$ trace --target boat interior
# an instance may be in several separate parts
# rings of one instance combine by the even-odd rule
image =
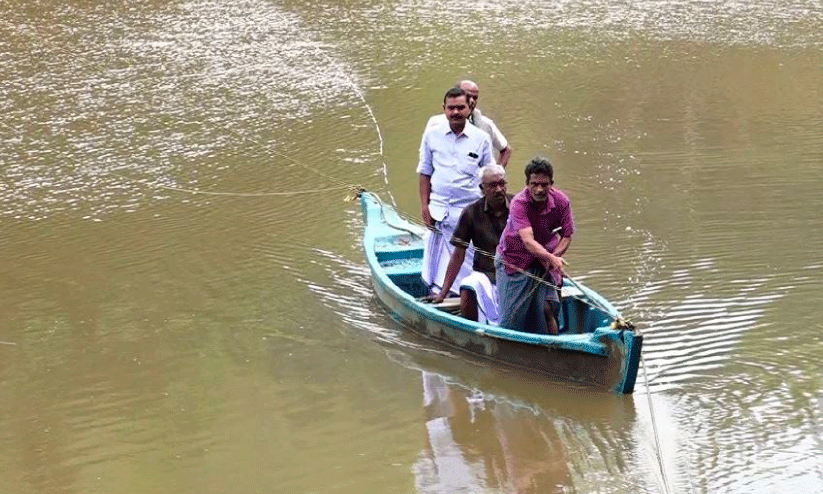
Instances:
[[[383,248],[375,250],[379,264],[390,279],[397,287],[417,300],[423,301],[429,293],[429,288],[423,281],[421,277],[423,248],[410,237],[407,242],[398,240],[395,236],[382,242],[378,238],[377,245]],[[559,325],[560,334],[577,334],[592,333],[595,329],[610,325],[611,318],[599,309],[588,303],[582,291],[576,287],[564,286],[561,291],[561,305]],[[459,297],[455,295],[434,307],[440,310],[459,316]]]

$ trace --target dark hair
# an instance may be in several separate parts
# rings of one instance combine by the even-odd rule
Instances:
[[[547,175],[553,184],[553,168],[551,164],[547,159],[540,157],[534,157],[527,165],[525,169],[525,175],[527,183],[528,183],[532,174],[543,174]]]
[[[446,100],[450,98],[456,98],[462,96],[464,96],[468,104],[468,97],[463,89],[458,86],[456,86],[449,89],[445,94],[443,102],[444,106],[446,104]]]

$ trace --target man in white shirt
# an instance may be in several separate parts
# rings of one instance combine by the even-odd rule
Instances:
[[[422,278],[436,294],[442,285],[448,263],[454,248],[449,242],[461,213],[464,208],[482,197],[479,185],[478,169],[493,162],[490,135],[467,122],[471,110],[465,91],[455,86],[445,93],[443,107],[447,125],[436,123],[427,125],[422,138],[418,167],[421,213],[424,223],[431,229],[425,242]],[[459,281],[471,271],[473,256],[467,255],[455,285],[459,287]]]
[[[468,118],[468,122],[486,132],[490,137],[493,149],[499,153],[497,163],[505,168],[508,162],[512,152],[512,148],[505,137],[493,121],[493,120],[483,115],[480,110],[476,107],[479,96],[479,87],[472,81],[468,80],[464,80],[459,83],[459,87],[464,90],[467,96],[471,112]],[[431,117],[428,122],[427,127],[434,125],[444,125],[448,122],[445,114],[438,114]]]

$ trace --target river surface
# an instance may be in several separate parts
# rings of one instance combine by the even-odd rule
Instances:
[[[493,1],[277,0],[108,1],[0,0],[0,493],[684,493],[823,493],[823,318],[823,3],[819,0],[706,1],[508,0]],[[645,332],[644,364],[631,397],[598,393],[490,367],[409,334],[383,311],[373,295],[361,246],[362,219],[357,204],[344,201],[352,186],[366,186],[410,216],[419,215],[415,162],[426,118],[440,111],[444,90],[467,76],[481,85],[480,108],[495,120],[515,149],[509,168],[510,192],[520,190],[524,163],[538,153],[554,161],[556,184],[571,196],[578,229],[568,257],[568,274],[600,291]]]

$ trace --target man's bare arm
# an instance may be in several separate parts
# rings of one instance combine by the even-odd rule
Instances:
[[[466,247],[455,246],[455,249],[451,256],[444,279],[443,286],[437,297],[436,296],[432,303],[440,303],[446,298],[456,278],[465,259]]]
[[[528,227],[519,230],[518,232],[525,247],[531,254],[538,258],[547,269],[558,270],[562,272],[563,264],[562,258],[557,255],[553,254],[543,247],[540,243],[535,240],[532,227]]]
[[[429,211],[429,205],[431,190],[431,177],[427,175],[419,174],[419,191],[421,207],[421,213],[424,224],[430,228],[434,226],[434,222]]]
[[[507,165],[511,155],[512,149],[511,145],[509,145],[500,151],[498,163],[505,168]]]
[[[567,251],[571,243],[571,237],[561,237],[560,241],[554,248],[552,253],[557,256],[563,256]]]

